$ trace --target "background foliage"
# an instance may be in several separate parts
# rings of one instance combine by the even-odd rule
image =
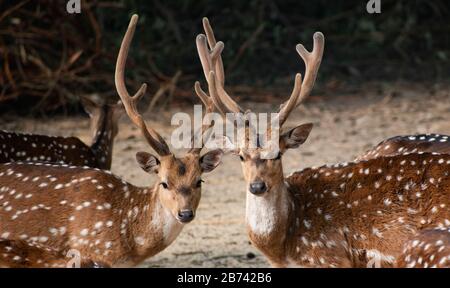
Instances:
[[[400,79],[411,81],[431,81],[448,79],[449,71],[450,3],[445,0],[382,0],[382,14],[367,14],[365,0],[326,1],[224,0],[207,1],[203,0],[140,1],[134,0],[108,1],[82,1],[82,13],[71,15],[66,12],[66,1],[50,0],[0,1],[0,102],[3,108],[13,106],[28,113],[76,108],[80,95],[95,93],[116,99],[113,78],[116,53],[130,17],[135,12],[141,16],[127,68],[130,90],[135,89],[144,81],[150,84],[153,93],[159,91],[154,106],[197,101],[192,92],[193,80],[203,79],[194,44],[195,37],[201,30],[201,18],[208,15],[215,30],[217,38],[225,42],[224,60],[227,71],[227,82],[238,94],[257,95],[250,87],[262,90],[280,86],[285,91],[290,89],[294,73],[303,70],[303,63],[295,52],[295,44],[302,43],[311,48],[313,31],[322,31],[326,37],[325,55],[320,74],[319,86],[336,80],[351,84],[374,80],[389,81]]]

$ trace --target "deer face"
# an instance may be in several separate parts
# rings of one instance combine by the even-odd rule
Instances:
[[[139,152],[136,156],[139,163],[144,171],[157,174],[160,182],[157,190],[158,195],[163,206],[171,212],[173,216],[181,223],[187,223],[193,220],[201,197],[201,188],[203,180],[201,178],[202,174],[214,170],[220,163],[223,152],[220,150],[212,150],[201,156],[197,154],[188,153],[182,158],[178,158],[172,155],[163,156],[159,159],[151,154],[144,152]]]
[[[277,187],[284,179],[281,159],[283,154],[289,149],[298,147],[305,142],[313,126],[310,122],[296,127],[280,135],[279,144],[280,149],[275,158],[269,159],[265,159],[262,148],[242,148],[236,151],[241,161],[245,180],[247,184],[247,188],[248,192],[259,196],[271,191],[272,187]]]
[[[120,101],[114,104],[100,104],[86,97],[82,97],[81,100],[84,109],[89,115],[91,119],[91,130],[95,133],[100,133],[105,132],[110,133],[110,138],[114,138],[118,132],[118,122],[121,117],[125,112],[122,102]]]

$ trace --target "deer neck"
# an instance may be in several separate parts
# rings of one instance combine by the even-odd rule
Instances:
[[[162,205],[159,195],[160,192],[158,187],[154,187],[152,192],[144,199],[139,199],[136,203],[148,203],[147,208],[143,207],[142,215],[141,213],[135,221],[130,221],[130,215],[126,213],[122,216],[129,220],[122,220],[122,223],[127,223],[126,244],[128,248],[127,258],[136,264],[160,252],[172,243],[180,233],[184,225],[177,221],[170,211]],[[132,216],[135,208],[130,209]],[[140,195],[144,195],[144,193],[137,192]]]
[[[286,234],[290,226],[289,222],[291,218],[290,215],[293,210],[292,203],[287,185],[282,179],[279,184],[272,188],[262,196],[255,196],[247,191],[246,212],[246,219],[249,235],[252,243],[266,255],[269,259],[281,256],[280,254],[284,254],[284,249]]]
[[[108,111],[103,110],[100,116],[96,119],[92,125],[93,135],[94,133],[91,149],[95,155],[100,169],[110,169],[112,160],[112,155],[114,139],[114,123],[107,114]]]

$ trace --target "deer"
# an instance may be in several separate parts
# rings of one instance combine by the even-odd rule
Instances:
[[[116,63],[115,80],[117,92],[121,98],[128,116],[157,155],[146,152],[137,152],[136,159],[141,168],[148,173],[157,175],[158,181],[151,187],[137,187],[113,175],[110,171],[87,167],[70,166],[65,164],[12,162],[0,165],[0,258],[0,265],[10,267],[65,267],[68,262],[67,255],[79,255],[79,266],[84,267],[114,267],[133,266],[158,253],[173,243],[185,225],[193,220],[201,198],[202,174],[212,171],[220,164],[223,153],[220,149],[210,150],[202,155],[203,144],[199,147],[194,146],[182,157],[175,156],[161,135],[155,130],[147,125],[137,109],[137,105],[147,89],[145,82],[132,97],[127,90],[125,82],[125,66],[129,48],[137,25],[138,15],[133,15],[121,44]],[[195,136],[202,137],[206,131],[202,129]]]
[[[44,162],[65,164],[77,166],[87,166],[102,169],[111,169],[114,139],[118,132],[118,121],[124,112],[123,107],[120,101],[114,104],[100,104],[86,97],[81,97],[81,102],[86,112],[89,114],[92,134],[92,144],[89,146],[76,137],[63,137],[33,134],[4,131],[0,131],[0,163],[4,163],[20,161],[33,162]]]
[[[367,160],[382,156],[389,156],[413,153],[422,152],[450,154],[450,136],[438,134],[420,134],[418,135],[395,136],[385,140],[356,158],[355,161]]]
[[[401,256],[398,261],[398,267],[417,268],[450,268],[450,227],[437,227],[433,229],[426,229],[416,237],[408,241],[405,245]]]
[[[280,128],[278,152],[272,158],[262,157],[264,149],[260,147],[238,146],[230,151],[239,156],[245,181],[246,199],[246,225],[250,241],[268,260],[273,267],[397,267],[401,264],[400,258],[408,256],[402,254],[408,241],[417,241],[429,229],[450,227],[450,155],[435,155],[428,153],[414,153],[389,157],[380,157],[364,161],[321,166],[303,169],[285,177],[282,162],[283,156],[288,149],[294,149],[305,143],[313,127],[312,123],[302,124],[292,128],[283,127],[290,114],[311,92],[321,63],[324,47],[324,35],[317,31],[313,36],[314,46],[310,53],[301,43],[295,47],[306,66],[304,80],[297,74],[291,96],[281,105],[277,115]],[[223,65],[220,58],[212,65],[207,65],[223,44],[216,41],[210,23],[205,17],[203,24],[206,35],[200,34],[197,38],[197,44],[201,46],[199,55],[207,80],[210,94],[219,112],[244,114],[250,110],[243,110],[225,90]]]

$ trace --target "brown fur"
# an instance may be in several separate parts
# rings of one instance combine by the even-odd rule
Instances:
[[[89,108],[89,113],[91,117],[91,127],[93,134],[92,146],[88,146],[76,137],[60,137],[0,131],[0,163],[17,162],[17,161],[38,162],[56,163],[80,166],[86,166],[103,169],[110,169],[111,167],[113,145],[114,139],[118,132],[118,120],[123,110],[122,105],[99,105],[91,103],[92,107]]]
[[[177,213],[182,209],[191,209],[195,212],[200,200],[201,190],[199,183],[200,177],[204,170],[201,163],[205,158],[198,155],[188,154],[181,159],[171,155],[161,157],[157,170],[160,180],[168,184],[167,190],[159,183],[152,188],[139,188],[123,181],[109,172],[96,169],[62,165],[15,163],[0,164],[0,241],[5,246],[15,244],[11,251],[0,251],[0,265],[16,267],[63,267],[67,261],[65,256],[69,250],[76,249],[80,252],[82,265],[94,266],[101,262],[100,266],[126,266],[135,265],[163,250],[174,240],[184,225],[177,220]],[[187,169],[182,177],[178,172],[181,165]],[[30,250],[24,249],[24,245],[29,245]],[[14,260],[15,255],[21,258]]]
[[[385,157],[361,162],[314,169],[306,169],[287,178],[287,186],[275,187],[265,193],[286,193],[288,205],[284,210],[274,202],[274,208],[280,215],[285,214],[284,220],[276,222],[275,229],[262,237],[250,230],[249,235],[252,243],[266,255],[274,266],[283,267],[291,265],[313,267],[366,267],[378,255],[381,259],[379,264],[384,267],[392,267],[402,251],[404,244],[419,231],[444,225],[450,218],[449,200],[450,192],[450,155],[412,154],[407,156]],[[392,178],[385,180],[389,174]]]
[[[403,252],[397,263],[398,267],[417,268],[450,268],[450,226],[431,229],[428,229],[420,232],[409,240],[406,244]]]
[[[367,160],[379,157],[380,156],[387,156],[402,155],[412,153],[422,152],[439,153],[450,154],[450,136],[435,134],[429,134],[425,135],[396,136],[383,141],[374,147],[355,159],[356,161]]]

